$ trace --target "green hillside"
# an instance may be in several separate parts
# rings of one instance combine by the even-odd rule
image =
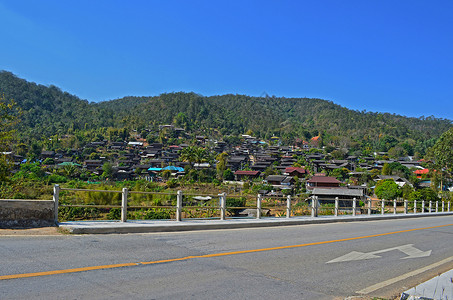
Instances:
[[[285,143],[293,143],[296,138],[307,140],[321,133],[326,140],[349,145],[354,142],[367,143],[374,149],[384,151],[397,144],[406,141],[411,144],[415,150],[423,154],[427,147],[432,146],[434,140],[451,127],[451,120],[432,118],[412,118],[386,113],[361,112],[347,109],[327,100],[302,98],[262,98],[239,95],[227,95],[206,97],[192,93],[163,94],[158,97],[126,98],[99,104],[100,109],[108,108],[118,112],[114,114],[116,126],[123,126],[127,125],[126,119],[138,129],[160,124],[167,124],[172,123],[190,130],[196,130],[208,132],[215,128],[223,134],[242,134],[250,131],[256,136],[268,139],[274,135],[281,137]],[[127,103],[133,104],[128,107]]]
[[[19,78],[9,72],[2,71],[0,74],[0,93],[4,94],[6,99],[14,100],[23,112],[19,125],[18,131],[21,136],[33,139],[39,139],[59,133],[67,133],[68,131],[89,128],[95,128],[99,126],[105,126],[111,120],[111,116],[103,114],[93,105],[88,102],[66,92],[61,91],[58,87],[39,85]]]
[[[13,99],[23,111],[18,131],[22,139],[41,139],[56,134],[63,134],[86,130],[98,130],[103,127],[110,127],[134,129],[141,131],[145,129],[157,129],[160,124],[174,124],[193,133],[201,132],[218,136],[243,134],[249,132],[256,136],[267,139],[273,136],[278,136],[286,143],[293,143],[297,140],[307,140],[314,136],[321,134],[324,141],[339,146],[351,147],[358,143],[362,147],[369,147],[375,150],[385,151],[399,143],[408,145],[415,151],[422,153],[444,132],[452,126],[451,120],[433,118],[412,118],[386,113],[363,112],[350,110],[325,100],[304,98],[253,97],[242,95],[224,95],[207,97],[193,93],[170,93],[152,97],[129,97],[98,103],[90,103],[53,86],[43,86],[23,80],[3,70],[0,74],[0,92],[8,99]]]

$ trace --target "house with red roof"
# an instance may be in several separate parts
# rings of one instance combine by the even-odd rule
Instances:
[[[285,169],[285,173],[292,177],[294,177],[296,176],[300,178],[305,177],[309,172],[305,168],[297,167],[288,167]]]
[[[418,179],[422,179],[423,175],[427,175],[429,173],[429,169],[425,169],[427,168],[423,169],[417,170],[413,172],[416,176]]]
[[[315,188],[336,188],[340,187],[340,181],[333,177],[325,176],[314,176],[308,180],[306,184],[308,190],[312,190]]]

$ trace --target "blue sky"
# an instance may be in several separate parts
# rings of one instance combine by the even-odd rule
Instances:
[[[265,92],[270,95],[289,97],[305,97],[326,99],[351,109],[394,113],[409,116],[431,116],[453,119],[453,1],[370,1],[328,1],[211,1],[146,1],[82,0],[74,1],[48,0],[34,1],[0,0],[0,70],[11,71],[19,77],[45,85],[53,84],[88,101],[110,100],[129,95],[148,96],[177,91],[192,91],[205,95],[216,95],[229,93],[259,96]]]

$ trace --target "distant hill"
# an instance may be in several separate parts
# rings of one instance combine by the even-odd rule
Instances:
[[[10,72],[2,71],[0,74],[0,93],[4,94],[6,98],[14,100],[23,111],[18,130],[22,136],[27,136],[37,139],[59,133],[64,133],[70,130],[84,129],[86,127],[90,128],[103,125],[108,122],[108,116],[104,117],[96,108],[96,107],[88,102],[66,92],[61,91],[58,87],[39,85],[19,78]]]
[[[419,142],[425,142],[431,139],[435,139],[452,126],[452,120],[433,118],[412,118],[386,113],[361,112],[345,108],[326,100],[303,98],[277,98],[271,97],[263,98],[240,95],[227,95],[206,97],[192,93],[173,93],[161,95],[157,97],[125,98],[98,104],[100,108],[107,107],[115,111],[115,124],[120,125],[121,121],[128,116],[135,119],[139,126],[148,126],[152,123],[160,124],[178,122],[175,118],[179,114],[184,114],[185,120],[176,124],[184,127],[208,130],[214,127],[224,134],[241,134],[251,130],[254,135],[265,138],[269,138],[273,135],[289,138],[301,138],[308,139],[321,133],[327,136],[332,136],[356,139],[370,139],[378,140],[384,136],[393,137],[399,140],[412,139]]]
[[[393,144],[407,140],[422,144],[431,139],[435,139],[452,126],[452,120],[433,118],[412,118],[386,113],[364,112],[352,110],[322,99],[297,98],[253,97],[242,95],[224,95],[207,97],[193,93],[170,93],[152,97],[129,97],[98,103],[90,103],[55,87],[35,84],[19,78],[10,72],[2,71],[0,75],[0,91],[8,99],[14,99],[24,112],[19,129],[22,137],[38,138],[80,130],[108,127],[126,128],[141,130],[149,128],[157,128],[157,124],[173,124],[193,131],[200,132],[237,135],[251,131],[253,135],[268,139],[275,134],[290,143],[297,138],[308,139],[321,133],[324,139],[331,141],[340,140],[364,141],[383,144],[381,139],[386,138],[386,142]]]

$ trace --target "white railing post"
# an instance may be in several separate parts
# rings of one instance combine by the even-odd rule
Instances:
[[[368,201],[368,214],[370,217],[371,213],[371,204],[372,206],[371,198],[369,198]]]
[[[317,217],[318,215],[317,207],[318,205],[318,197],[316,196],[312,196],[312,207],[311,216],[313,217]]]
[[[437,214],[438,210],[438,202],[436,199],[436,211],[435,211]]]
[[[220,208],[220,220],[225,220],[226,218],[226,193],[221,193],[223,194],[219,194]]]
[[[180,189],[178,192],[177,190],[177,194],[176,211],[176,221],[181,221],[182,219],[182,211],[183,197],[183,193]]]
[[[414,200],[414,214],[418,213],[417,212],[417,200]]]
[[[57,183],[56,185],[55,183],[53,191],[54,210],[54,222],[56,226],[58,223],[58,217],[59,201],[59,197],[60,187]]]
[[[356,216],[356,199],[354,196],[353,201],[353,211],[352,215],[355,216]]]
[[[433,212],[432,211],[432,202],[430,199],[429,204],[429,213]]]
[[[382,199],[381,202],[381,215],[384,215],[385,211],[385,199]]]
[[[393,201],[393,214],[395,214],[396,216],[397,212],[397,201],[395,198]]]
[[[256,219],[261,219],[261,213],[262,213],[261,209],[262,195],[260,194],[258,194],[257,199],[257,206]]]
[[[121,222],[126,222],[127,220],[127,204],[128,194],[128,190],[127,188],[123,188],[122,191],[122,197],[121,214]]]
[[[443,199],[442,201],[442,212],[446,211],[445,210],[445,204]]]
[[[335,216],[338,216],[339,210],[339,199],[337,196],[335,199],[335,208],[334,212]]]
[[[291,195],[287,195],[287,199],[286,212],[286,218],[290,218],[291,216]]]
[[[425,211],[425,200],[422,200],[421,213],[424,213]]]
[[[407,214],[408,212],[408,200],[404,200],[404,213]]]

